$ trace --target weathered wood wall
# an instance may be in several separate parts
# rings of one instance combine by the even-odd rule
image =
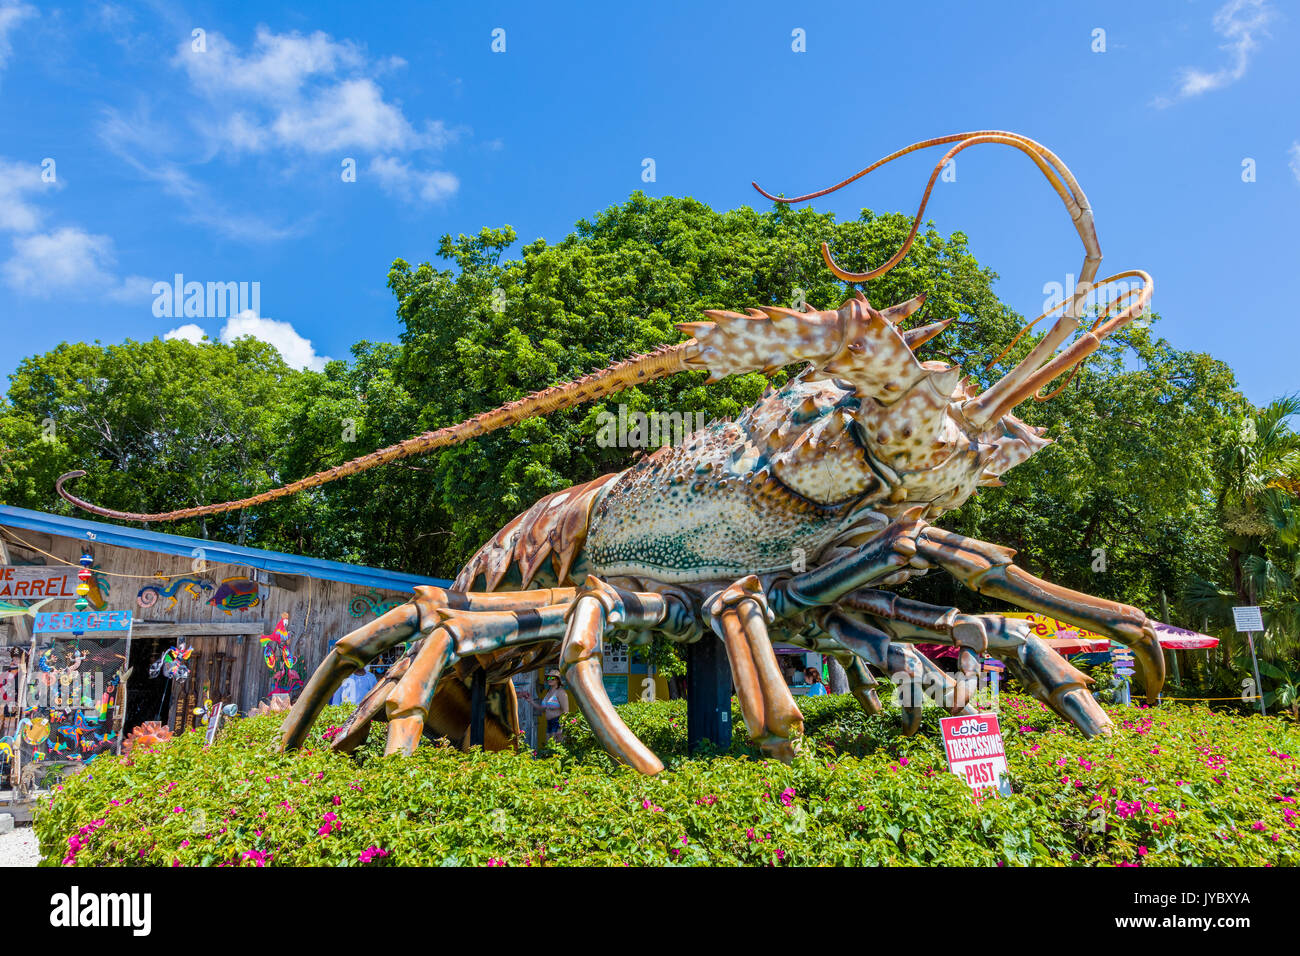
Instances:
[[[108,575],[107,610],[130,609],[134,616],[133,637],[183,637],[197,648],[193,659],[226,654],[234,659],[233,672],[237,706],[246,710],[268,695],[272,674],[263,661],[258,636],[269,633],[285,611],[289,614],[289,632],[300,675],[305,681],[324,656],[331,640],[336,640],[375,616],[368,606],[360,618],[349,613],[350,601],[368,596],[379,602],[406,600],[409,591],[371,589],[357,585],[295,575],[272,573],[239,565],[213,564],[195,572],[193,558],[91,543],[96,569]],[[65,561],[77,563],[86,541],[5,527],[3,531],[12,563],[54,564],[42,551]],[[249,578],[258,582],[259,603],[255,607],[227,612],[208,603],[226,578]],[[162,580],[157,575],[181,575],[213,585],[196,598],[180,589],[175,603],[163,596],[147,609],[136,603],[140,590],[150,583],[164,587],[176,580]],[[28,644],[13,621],[0,622],[0,644]],[[72,601],[49,604],[44,610],[72,610]],[[203,687],[187,688],[200,705]]]

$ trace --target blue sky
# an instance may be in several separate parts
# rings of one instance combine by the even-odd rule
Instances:
[[[824,187],[911,141],[968,129],[1005,128],[1039,139],[1071,165],[1096,211],[1104,274],[1139,267],[1155,276],[1159,331],[1178,347],[1208,351],[1231,364],[1253,402],[1299,388],[1300,301],[1300,5],[1273,0],[1153,0],[1146,2],[693,4],[209,3],[46,5],[0,0],[0,324],[5,332],[0,374],[64,340],[147,338],[194,324],[213,337],[249,332],[268,338],[299,366],[345,356],[356,339],[395,339],[399,331],[385,277],[393,259],[430,260],[440,236],[511,223],[523,241],[563,238],[577,221],[642,189],[653,195],[691,195],[719,209],[765,204],[749,181],[789,195]],[[1030,318],[1042,309],[1047,285],[1079,270],[1080,245],[1057,199],[1024,156],[1001,146],[981,146],[958,157],[956,182],[938,184],[928,214],[942,231],[964,230],[979,261],[999,272],[998,295]],[[260,315],[241,318],[156,316],[153,285],[181,273],[187,281],[258,283]],[[938,151],[898,162],[814,205],[849,218],[861,207],[912,212]],[[655,182],[642,181],[643,159],[655,160]],[[806,52],[793,51],[795,29],[804,31]],[[492,51],[496,29],[504,30],[505,52]],[[355,161],[355,182],[343,181],[346,159]]]

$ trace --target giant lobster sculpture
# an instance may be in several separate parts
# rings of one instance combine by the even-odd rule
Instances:
[[[778,667],[772,644],[778,640],[832,655],[846,667],[853,696],[872,714],[880,709],[872,670],[929,686],[933,696],[954,713],[967,712],[979,655],[998,657],[1029,691],[1090,736],[1110,731],[1111,721],[1086,689],[1090,680],[1014,620],[904,599],[890,590],[933,567],[947,571],[969,588],[1132,645],[1151,700],[1163,684],[1164,664],[1151,624],[1139,610],[1054,585],[1022,571],[1006,548],[942,529],[931,523],[1050,442],[1012,410],[1084,360],[1111,333],[1144,311],[1153,285],[1145,273],[1131,270],[1094,283],[1101,256],[1087,199],[1065,164],[1040,144],[1013,133],[986,131],[931,139],[895,152],[849,180],[924,146],[953,144],[934,169],[908,239],[892,258],[867,274],[846,272],[822,249],[828,267],[847,283],[864,283],[897,265],[917,234],[931,189],[948,159],[980,142],[1008,145],[1027,153],[1062,199],[1086,250],[1075,295],[1038,318],[1062,314],[1020,362],[983,393],[956,365],[917,359],[916,349],[943,330],[946,321],[903,330],[925,297],[877,309],[858,291],[833,312],[761,307],[745,315],[717,311],[679,326],[690,338],[250,498],[158,514],[133,514],[97,507],[70,495],[59,478],[59,493],[87,511],[125,520],[168,521],[256,505],[408,456],[422,454],[674,373],[706,369],[710,379],[804,363],[805,370],[732,421],[716,422],[677,447],[665,446],[628,469],[543,498],[496,533],[461,570],[450,589],[419,587],[411,599],[343,637],[316,670],[283,726],[283,747],[300,746],[325,702],[345,677],[401,641],[413,646],[361,703],[332,746],[348,751],[364,740],[373,719],[387,719],[387,752],[411,753],[423,733],[467,743],[471,681],[482,668],[489,692],[486,747],[504,747],[518,730],[511,674],[558,663],[575,700],[606,749],[646,774],[663,765],[625,726],[602,687],[601,641],[648,642],[655,631],[677,641],[722,640],[748,733],[769,754],[788,759],[803,719]],[[1082,331],[1085,297],[1090,290],[1121,279],[1138,280]],[[960,648],[957,678],[944,673],[909,645],[942,642]],[[905,730],[920,726],[921,700],[904,707]]]

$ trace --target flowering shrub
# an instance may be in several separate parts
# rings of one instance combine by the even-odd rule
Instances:
[[[354,758],[329,752],[321,736],[346,718],[347,707],[326,709],[307,748],[291,755],[274,751],[282,713],[235,721],[205,750],[201,734],[185,734],[155,751],[135,754],[133,765],[103,756],[44,801],[34,823],[46,865],[337,865],[864,865],[887,864],[1012,865],[1294,865],[1300,862],[1300,735],[1293,720],[1219,714],[1203,708],[1110,708],[1118,729],[1111,738],[1088,741],[1032,699],[1003,695],[1001,716],[1014,795],[975,803],[964,783],[946,770],[937,732],[937,713],[928,711],[920,734],[902,738],[896,714],[867,717],[847,695],[801,700],[808,733],[792,766],[757,758],[736,711],[736,737],[727,753],[686,757],[684,701],[632,704],[619,708],[629,726],[665,760],[669,770],[651,779],[612,765],[579,715],[565,716],[567,740],[549,760],[522,753],[464,753],[427,743],[410,758],[382,757],[384,728],[378,725]]]

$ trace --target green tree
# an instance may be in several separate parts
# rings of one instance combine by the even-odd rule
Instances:
[[[13,376],[6,403],[0,407],[0,500],[21,506],[67,513],[71,508],[54,494],[54,480],[65,471],[82,468],[89,473],[74,489],[80,496],[126,510],[152,512],[223,500],[276,484],[280,477],[273,463],[284,436],[284,417],[290,385],[299,374],[288,368],[274,347],[248,337],[230,345],[156,340],[107,345],[68,342],[45,354],[24,359]],[[256,512],[236,513],[191,521],[174,529],[179,533],[241,541],[255,536]]]

